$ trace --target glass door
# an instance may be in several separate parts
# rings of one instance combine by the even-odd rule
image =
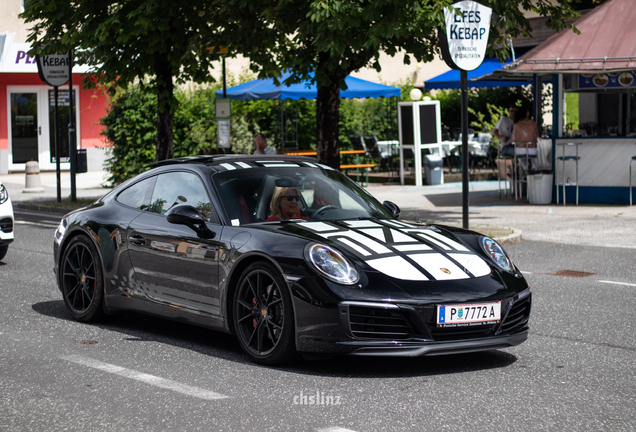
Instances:
[[[40,170],[56,170],[55,146],[54,102],[54,91],[51,87],[41,86],[10,86],[7,88],[9,111],[9,136],[10,140],[9,147],[10,152],[9,171],[25,171],[25,163],[29,161],[38,161]],[[60,146],[61,160],[61,170],[70,170],[69,156],[70,152],[68,132],[69,114],[69,96],[68,87],[58,89],[58,139]],[[81,110],[77,105],[77,99],[78,87],[73,88],[76,134],[76,147],[80,147],[80,131],[78,114]]]
[[[21,164],[31,161],[39,161],[39,138],[41,130],[38,120],[38,96],[37,92],[17,92],[10,94],[10,110],[11,140],[12,160],[13,164]]]

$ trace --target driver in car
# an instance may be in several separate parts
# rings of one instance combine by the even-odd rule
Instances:
[[[299,205],[300,199],[300,191],[295,187],[276,187],[274,191],[270,205],[271,212],[266,221],[275,221],[291,219],[297,219],[308,220],[309,218],[301,214]]]
[[[338,199],[337,194],[330,185],[323,181],[317,180],[314,183],[313,192],[314,190],[313,201],[310,207],[312,209],[319,209],[326,206],[330,207],[333,206],[339,206],[340,204]]]

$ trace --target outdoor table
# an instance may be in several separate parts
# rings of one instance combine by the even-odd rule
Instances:
[[[443,150],[444,156],[448,157],[457,150],[459,149],[458,156],[459,154],[459,169],[455,173],[462,173],[462,153],[461,151],[462,141],[442,141],[441,145]],[[468,147],[469,151],[476,151],[481,149],[481,143],[474,141],[468,141]],[[449,172],[453,173],[451,165],[449,159]]]

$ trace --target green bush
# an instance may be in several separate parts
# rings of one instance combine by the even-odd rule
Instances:
[[[116,185],[145,170],[147,166],[155,161],[156,129],[156,97],[147,86],[131,86],[113,96],[107,115],[100,121],[105,127],[104,134],[111,145],[107,168],[110,183]],[[265,101],[232,101],[231,153],[245,154],[253,151],[253,135],[258,132],[265,134],[271,146],[281,150],[281,108],[286,111],[287,141],[292,140],[297,129],[299,149],[315,149],[316,125],[315,100],[286,101],[269,100]],[[215,91],[222,89],[219,83],[213,84],[184,86],[176,90],[178,105],[174,116],[173,133],[174,137],[173,150],[174,157],[218,153],[215,107]],[[351,149],[349,135],[376,135],[380,140],[397,138],[397,102],[395,98],[380,99],[342,99],[340,109],[339,137],[342,149]],[[469,125],[486,130],[496,123],[502,111],[511,102],[532,104],[531,88],[470,89],[469,104],[471,110]],[[459,90],[437,91],[433,98],[441,102],[442,126],[449,132],[461,127],[461,103]],[[401,101],[410,101],[409,94],[414,87],[411,80],[392,85],[401,87]],[[237,77],[227,76],[228,87],[253,79],[253,74],[245,72]]]

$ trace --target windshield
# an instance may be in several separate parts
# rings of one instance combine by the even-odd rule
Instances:
[[[391,213],[373,197],[347,177],[335,170],[305,167],[254,167],[250,169],[233,170],[212,174],[212,180],[218,192],[232,225],[287,220],[301,221],[305,220],[318,221],[353,219],[392,219]]]

